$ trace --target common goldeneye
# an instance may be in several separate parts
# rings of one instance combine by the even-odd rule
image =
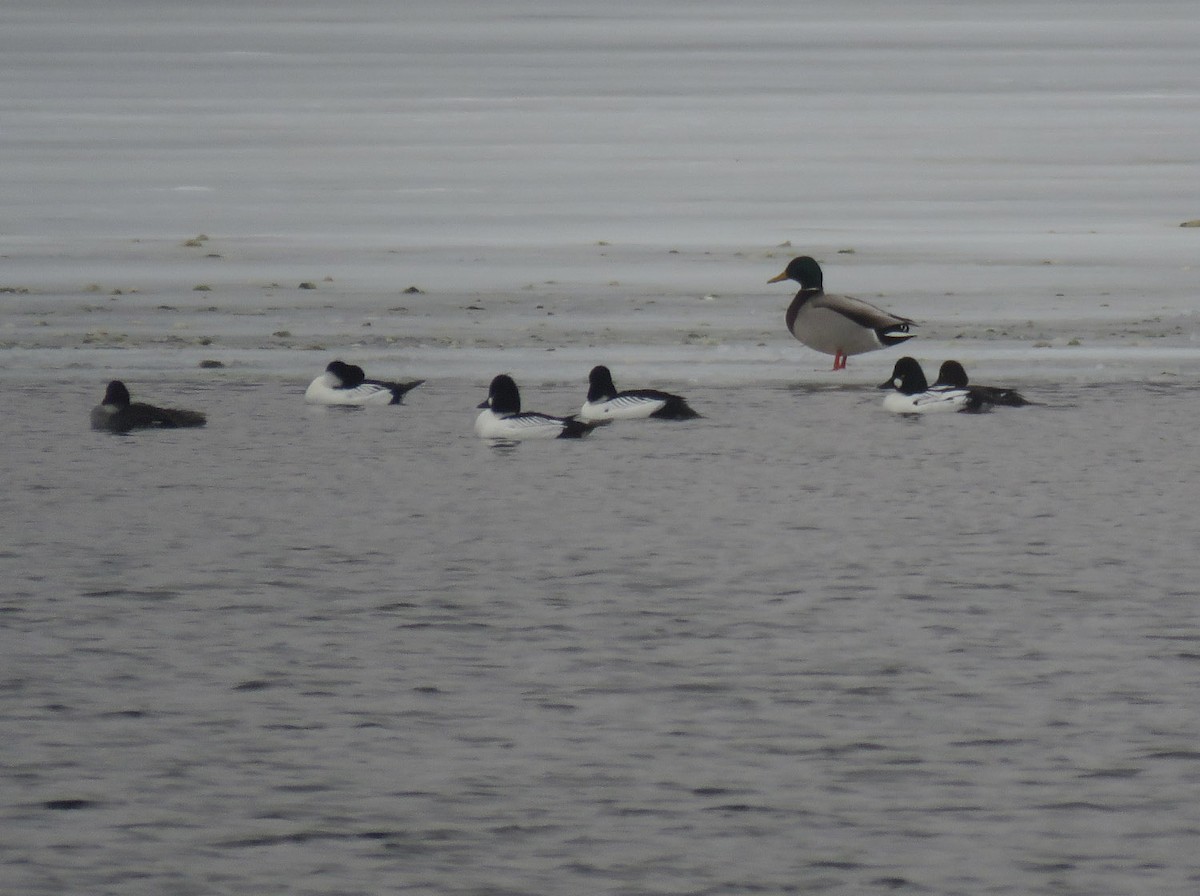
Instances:
[[[612,420],[650,418],[678,420],[694,419],[701,416],[689,406],[683,397],[652,389],[633,390],[618,392],[613,382],[609,369],[603,365],[592,368],[589,375],[589,392],[579,415],[583,420],[601,422]]]
[[[880,384],[877,388],[893,390],[883,399],[883,407],[887,410],[902,414],[920,414],[952,411],[963,412],[979,412],[990,407],[978,397],[971,394],[969,390],[950,387],[929,387],[922,369],[916,359],[906,356],[896,362],[892,375],[888,380]]]
[[[490,384],[488,398],[477,407],[482,409],[475,422],[475,433],[482,438],[512,440],[562,438],[578,438],[588,434],[597,424],[582,422],[571,417],[556,417],[535,412],[522,412],[519,392],[514,380],[510,376],[502,374],[495,377]]]
[[[90,420],[92,429],[123,433],[142,428],[180,428],[205,426],[206,416],[196,411],[163,408],[143,403],[133,403],[129,392],[123,381],[115,380],[109,383],[102,402],[91,410]]]
[[[941,365],[938,377],[932,388],[944,387],[948,388],[965,389],[987,404],[1016,407],[1032,404],[1015,390],[1001,387],[970,385],[966,372],[962,364],[955,360],[947,360]]]
[[[395,382],[367,379],[362,367],[335,360],[328,364],[325,372],[312,381],[305,392],[305,400],[310,403],[329,405],[344,405],[355,406],[400,404],[405,393],[425,382],[421,380],[406,382]]]

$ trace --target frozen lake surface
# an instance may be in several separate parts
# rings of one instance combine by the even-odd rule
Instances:
[[[657,894],[798,893],[1195,894],[1200,756],[1196,412],[1200,330],[1195,298],[1200,214],[1200,26],[1192,2],[818,4],[446,3],[13,3],[0,10],[0,375],[10,406],[0,422],[6,477],[0,500],[1,862],[7,887],[22,894]],[[766,285],[796,253],[820,259],[829,291],[853,293],[920,322],[907,349],[928,368],[956,356],[979,382],[1019,386],[1038,407],[911,422],[882,412],[878,390],[900,351],[855,357],[841,374],[783,330],[788,284]],[[686,394],[702,421],[609,426],[581,442],[492,447],[470,433],[491,376],[512,372],[533,410],[577,410],[591,365],[609,364],[620,387],[659,386]],[[305,407],[303,387],[336,356],[379,378],[427,378],[402,407],[349,411]],[[140,399],[208,412],[205,430],[112,436],[87,430],[88,411],[117,377]]]

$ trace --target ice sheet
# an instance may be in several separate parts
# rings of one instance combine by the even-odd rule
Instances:
[[[828,360],[793,342],[781,325],[788,289],[764,283],[794,254],[811,253],[825,264],[827,289],[857,294],[922,322],[913,351],[932,361],[951,352],[1018,376],[1194,374],[1196,247],[1200,173],[1200,26],[1189,3],[1009,4],[746,3],[729,9],[691,4],[465,3],[184,3],[40,4],[19,0],[0,9],[0,141],[7,175],[0,182],[0,297],[9,308],[0,335],[3,375],[94,367],[192,370],[199,356],[284,376],[314,369],[330,352],[475,379],[496,365],[574,379],[578,366],[616,358],[688,380],[823,378]],[[891,364],[890,351],[856,360],[864,378]]]

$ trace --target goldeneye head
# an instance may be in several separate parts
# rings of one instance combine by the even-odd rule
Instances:
[[[128,408],[131,402],[131,397],[127,388],[123,382],[116,380],[109,382],[101,405],[113,407],[120,409]]]
[[[495,414],[502,415],[519,414],[521,408],[519,391],[515,382],[510,376],[502,374],[495,376],[489,387],[488,398],[477,407],[482,408],[490,408]]]
[[[915,395],[928,391],[928,384],[922,369],[919,364],[914,358],[906,356],[899,359],[895,364],[891,377],[879,385],[878,389],[894,389],[906,395]]]
[[[327,365],[326,372],[331,374],[339,380],[342,388],[354,388],[362,384],[365,380],[365,373],[361,367],[343,362],[339,360],[334,360]]]
[[[935,386],[948,386],[965,389],[970,381],[962,364],[954,360],[947,360],[941,365]]]
[[[609,370],[606,366],[598,365],[589,372],[589,389],[587,397],[588,402],[594,402],[616,398],[617,392]]]

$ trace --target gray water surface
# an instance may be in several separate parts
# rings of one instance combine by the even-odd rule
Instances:
[[[1143,383],[1022,386],[1042,407],[907,421],[882,412],[877,391],[858,388],[678,387],[706,417],[691,424],[627,423],[582,440],[495,448],[470,434],[483,382],[429,382],[400,407],[351,411],[305,408],[298,384],[131,383],[135,397],[209,411],[207,429],[115,436],[87,431],[88,390],[13,383],[1,428],[7,483],[0,495],[2,816],[5,888],[24,894],[978,893],[1017,894],[1193,893],[1198,885],[1200,635],[1197,613],[1195,389]],[[561,413],[579,405],[580,386],[523,383],[527,407]]]
[[[0,893],[24,896],[376,896],[723,896],[740,893],[1191,896],[1200,891],[1200,755],[1196,417],[1200,330],[1195,301],[1200,171],[1200,24],[1193,1],[691,3],[392,0],[176,3],[9,0],[0,5],[0,377],[6,401],[0,424]],[[858,358],[841,374],[783,329],[791,287],[766,282],[798,254],[819,258],[829,287],[919,321],[911,351],[928,364],[956,356],[979,381],[1018,386],[1044,405],[986,416],[906,421],[880,411],[877,391],[899,351]],[[614,426],[583,442],[492,448],[473,437],[471,422],[491,375],[513,373],[534,410],[574,411],[593,363],[612,365],[619,385],[674,387],[707,416],[696,423]],[[303,386],[338,355],[378,376],[429,379],[402,407],[343,412],[304,407]],[[207,411],[206,430],[113,436],[88,431],[86,415],[112,377],[127,380],[135,398]]]

